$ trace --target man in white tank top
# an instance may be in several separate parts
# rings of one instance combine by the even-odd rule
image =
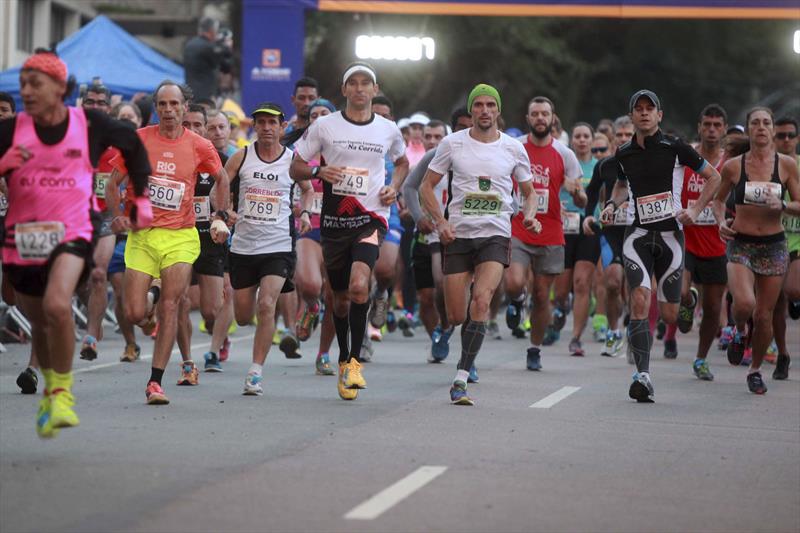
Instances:
[[[258,140],[235,153],[225,165],[231,176],[232,202],[236,213],[234,231],[229,256],[231,284],[234,290],[234,311],[237,322],[241,325],[251,324],[255,313],[258,319],[252,354],[252,364],[245,379],[244,395],[262,395],[262,368],[270,348],[275,327],[275,314],[276,304],[281,293],[293,291],[292,280],[296,263],[294,222],[291,200],[295,183],[288,174],[293,152],[281,145],[279,141],[287,124],[282,109],[276,103],[261,103],[251,114]],[[311,230],[310,211],[313,200],[313,190],[309,182],[299,182],[302,195],[301,233]]]

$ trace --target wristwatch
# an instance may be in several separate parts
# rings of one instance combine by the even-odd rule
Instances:
[[[215,212],[215,216],[219,217],[223,222],[227,223],[229,218],[227,211],[223,210],[219,210]]]
[[[311,170],[311,177],[312,179],[316,179],[318,178],[318,174],[320,170],[321,167],[319,166],[313,166]]]

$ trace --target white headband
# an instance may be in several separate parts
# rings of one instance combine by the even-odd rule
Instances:
[[[354,74],[360,72],[366,74],[372,79],[373,83],[377,83],[376,75],[374,71],[368,66],[356,64],[351,67],[344,73],[343,78],[343,84],[346,84],[347,80]]]

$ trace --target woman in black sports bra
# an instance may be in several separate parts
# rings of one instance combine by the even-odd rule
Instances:
[[[727,161],[722,170],[722,181],[714,201],[714,210],[719,220],[724,220],[720,225],[720,235],[727,243],[729,292],[733,295],[733,316],[737,328],[727,350],[728,360],[732,365],[740,365],[747,346],[752,345],[752,360],[747,379],[750,392],[763,395],[767,389],[763,382],[759,370],[772,336],[772,311],[778,299],[788,263],[788,254],[781,218],[783,210],[793,214],[800,211],[800,188],[797,165],[791,158],[777,153],[773,143],[774,125],[772,112],[763,106],[749,110],[746,123],[749,143],[741,148],[744,153]],[[724,219],[725,202],[732,190],[735,203],[735,218],[731,224]],[[786,203],[782,199],[787,187],[793,202]],[[752,315],[754,327],[752,331],[747,331],[747,322]]]

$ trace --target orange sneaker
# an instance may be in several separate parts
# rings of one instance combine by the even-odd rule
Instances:
[[[199,371],[196,366],[192,361],[183,361],[181,364],[181,375],[176,385],[187,386],[191,386],[198,385],[199,381]]]
[[[163,391],[160,384],[154,381],[150,381],[146,388],[146,394],[147,404],[152,405],[164,405],[169,404],[169,400]]]

